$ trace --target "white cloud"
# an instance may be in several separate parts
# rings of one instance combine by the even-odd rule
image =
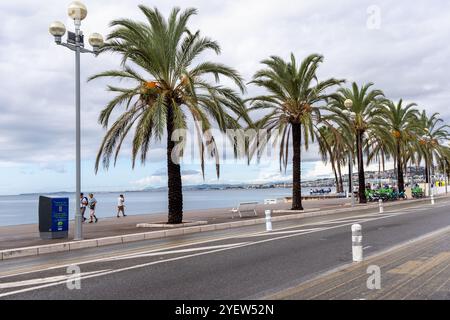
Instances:
[[[137,187],[142,188],[150,186],[162,186],[166,184],[167,182],[167,178],[163,176],[150,176],[134,181],[131,182],[131,184]]]
[[[319,161],[320,162],[315,162],[312,169],[308,170],[303,176],[303,180],[308,180],[320,178],[327,178],[334,177],[334,176],[331,165],[329,164],[325,165],[323,162]]]
[[[40,164],[40,169],[43,170],[47,170],[52,171],[58,173],[65,173],[68,171],[63,163],[57,163],[51,162],[49,163],[44,163]]]
[[[150,176],[145,177],[131,182],[132,185],[142,188],[147,187],[159,187],[167,185],[167,171],[164,167],[155,172]],[[191,185],[203,183],[214,183],[214,179],[208,180],[204,180],[202,175],[200,171],[194,170],[182,170],[181,172],[183,185]]]

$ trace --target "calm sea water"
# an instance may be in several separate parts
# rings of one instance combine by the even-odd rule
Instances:
[[[218,208],[231,208],[235,206],[240,202],[255,201],[263,203],[264,199],[273,198],[281,198],[291,195],[291,190],[286,188],[280,188],[278,189],[250,189],[195,191],[184,191],[183,195],[184,199],[184,210],[189,211],[189,210]],[[0,196],[0,226],[36,223],[38,222],[38,203],[39,195],[18,195],[16,196]],[[132,192],[124,193],[126,201],[126,214],[146,214],[167,212],[167,191],[151,192]],[[114,217],[116,213],[117,199],[119,193],[96,193],[94,197],[98,200],[97,211],[97,217]],[[58,195],[52,194],[52,197],[70,197],[69,215],[71,219],[74,217],[74,196],[67,194]],[[309,188],[304,188],[304,194],[309,194]]]

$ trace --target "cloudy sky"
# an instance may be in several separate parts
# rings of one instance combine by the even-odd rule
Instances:
[[[448,76],[450,49],[448,42],[450,38],[449,1],[372,1],[350,0],[333,1],[199,0],[182,1],[154,0],[100,1],[84,0],[89,12],[82,25],[84,33],[100,32],[105,35],[110,31],[108,24],[112,19],[121,18],[144,19],[137,7],[140,3],[158,7],[166,15],[173,6],[198,8],[199,14],[191,20],[190,29],[201,29],[202,33],[218,41],[222,48],[222,55],[204,57],[236,67],[248,81],[259,66],[259,62],[270,55],[278,55],[287,58],[291,51],[300,59],[311,53],[319,53],[325,55],[325,61],[318,72],[321,79],[331,76],[361,83],[372,82],[394,100],[401,98],[410,102],[415,102],[430,112],[439,112],[446,120],[450,120],[450,112],[447,106],[450,96]],[[74,54],[62,47],[56,46],[48,32],[48,23],[60,19],[70,30],[74,26],[65,13],[70,1],[54,0],[1,0],[0,5],[0,149],[0,194],[74,190],[74,116]],[[94,56],[82,55],[82,126],[83,190],[126,190],[165,185],[165,146],[156,144],[146,165],[131,170],[129,154],[126,147],[116,167],[94,174],[94,159],[104,131],[97,123],[98,113],[111,97],[105,90],[106,80],[85,83],[86,78],[97,72],[118,67],[120,57],[109,55]],[[216,179],[213,166],[207,166],[206,183],[262,182],[290,178],[280,173],[276,160],[249,167],[242,163],[224,165],[220,180]],[[304,176],[309,179],[330,174],[330,168],[318,161],[317,149],[313,147],[305,155]],[[203,183],[197,163],[183,164],[184,180],[186,184]],[[250,86],[247,95],[258,93]]]

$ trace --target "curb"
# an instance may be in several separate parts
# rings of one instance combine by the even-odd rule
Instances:
[[[90,248],[125,243],[164,238],[172,236],[228,229],[265,223],[265,218],[254,219],[241,221],[196,226],[165,230],[115,236],[53,244],[2,250],[0,252],[0,261],[24,257],[36,256],[58,252],[68,252],[86,248]],[[308,211],[274,210],[274,213],[284,213],[289,212],[294,214],[280,216],[272,216],[272,222],[301,219],[311,217],[330,215],[340,213],[374,209],[378,208],[378,204],[369,205],[341,208],[321,211],[315,208]],[[427,202],[431,199],[422,199],[408,200],[407,204],[422,202]],[[399,202],[385,203],[384,207],[392,207],[402,204],[403,200]],[[434,198],[437,199],[447,198],[444,196]]]
[[[197,226],[206,225],[209,223],[206,221],[188,221],[190,222],[185,222],[176,225],[164,223],[139,223],[135,226],[138,228],[167,228],[172,229],[186,227]]]

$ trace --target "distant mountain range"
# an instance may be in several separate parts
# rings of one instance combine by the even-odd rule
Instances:
[[[222,184],[211,184],[189,185],[183,186],[183,190],[190,191],[215,190],[242,189],[259,189],[282,188],[292,188],[292,182],[276,181],[271,182],[261,183]],[[335,181],[333,177],[325,178],[305,181],[301,182],[303,187],[331,187],[335,186]],[[396,179],[396,171],[392,169],[386,170],[380,173],[377,171],[366,171],[366,179],[370,180],[379,179]],[[408,177],[412,175],[416,181],[423,179],[425,169],[422,167],[409,167],[405,173]],[[166,191],[168,187],[157,187],[147,186],[141,190],[117,191],[95,191],[98,192],[106,193],[133,192],[139,192]],[[34,193],[19,194],[22,195],[40,195],[44,194],[49,195],[58,195],[73,194],[73,192],[65,191],[58,191],[60,192]],[[344,174],[343,177],[344,182],[348,181],[348,174]],[[353,179],[357,179],[358,175],[356,171],[353,174]]]
[[[216,190],[239,189],[259,189],[282,188],[292,188],[292,182],[276,181],[271,182],[261,183],[222,184],[207,184],[183,186],[183,190],[194,190],[198,191],[205,190]],[[392,169],[380,172],[376,171],[366,171],[365,173],[367,181],[379,179],[396,179],[396,170]],[[328,178],[323,178],[304,181],[302,183],[302,187],[335,187],[335,180],[332,176]],[[405,176],[413,176],[415,180],[419,180],[423,179],[425,169],[422,167],[408,167]],[[154,187],[148,186],[142,190],[145,191],[163,191],[167,190],[167,187]],[[343,180],[344,182],[348,181],[348,174],[343,174]],[[358,173],[353,171],[353,179],[358,179]]]

